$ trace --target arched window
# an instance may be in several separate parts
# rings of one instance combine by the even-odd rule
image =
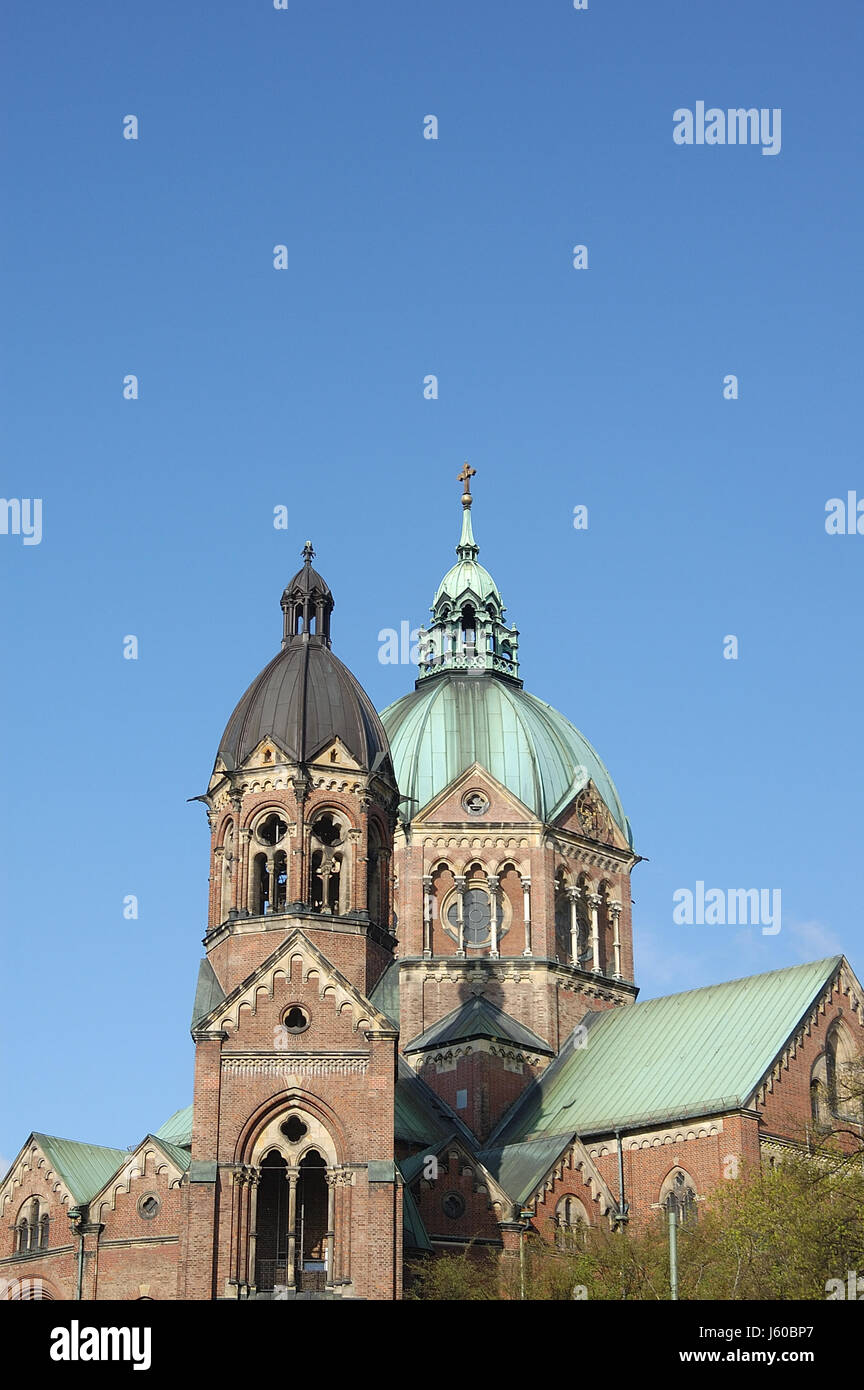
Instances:
[[[580,891],[577,901],[578,939],[578,959],[576,963],[582,967],[588,969],[593,967],[593,948],[591,922],[588,898],[594,891],[593,885],[585,872],[578,874],[577,885]]]
[[[695,1186],[687,1173],[679,1169],[668,1177],[661,1190],[661,1205],[667,1213],[672,1208],[676,1211],[679,1225],[688,1225],[696,1221],[697,1211]]]
[[[49,1216],[46,1214],[40,1218],[39,1227],[39,1244],[40,1248],[47,1248],[49,1243]]]
[[[555,953],[559,962],[571,962],[571,904],[567,889],[568,887],[566,874],[563,868],[559,868],[555,876]]]
[[[26,1201],[20,1212],[16,1226],[16,1253],[24,1253],[37,1250],[42,1243],[43,1227],[40,1220],[40,1204],[38,1199],[34,1197]],[[48,1219],[47,1212],[44,1216],[44,1231],[47,1239],[47,1223]]]
[[[847,1068],[856,1061],[856,1047],[841,1021],[835,1021],[830,1027],[823,1052],[814,1065],[811,1074],[811,1110],[815,1124],[821,1129],[830,1129],[835,1122],[862,1123],[862,1105],[849,1089]]]
[[[587,1214],[583,1205],[576,1197],[569,1195],[562,1198],[557,1204],[554,1218],[555,1226],[555,1240],[556,1248],[563,1251],[573,1251],[584,1247],[588,1229]]]
[[[287,883],[288,877],[286,851],[278,850],[274,857],[274,879],[275,889],[273,907],[273,911],[279,913],[285,911],[287,900]]]
[[[330,915],[344,915],[349,909],[349,894],[348,875],[346,871],[347,839],[345,829],[334,813],[326,812],[317,817],[311,828],[310,908],[314,912]]]
[[[476,615],[474,607],[469,603],[463,606],[461,618],[462,636],[462,644],[466,654],[473,654],[476,643]]]
[[[372,821],[369,827],[369,837],[367,867],[367,905],[370,918],[373,922],[386,925],[388,906],[388,865],[389,861],[382,833],[376,822]]]
[[[221,921],[225,921],[228,917],[232,904],[232,898],[234,851],[234,829],[233,822],[229,822],[223,840],[221,896]]]
[[[263,916],[269,909],[269,878],[266,853],[255,854],[252,869],[251,909],[253,916]]]

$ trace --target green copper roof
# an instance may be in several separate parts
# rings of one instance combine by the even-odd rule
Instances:
[[[193,1106],[189,1105],[175,1112],[154,1134],[154,1138],[163,1139],[181,1147],[189,1147],[191,1143],[193,1115]]]
[[[99,1192],[129,1157],[129,1151],[72,1141],[36,1132],[33,1136],[48,1160],[65,1183],[75,1202],[81,1204],[86,1203]]]
[[[406,1053],[430,1049],[455,1042],[481,1038],[512,1043],[521,1048],[550,1055],[553,1050],[531,1030],[509,1016],[496,1003],[481,996],[466,1001],[427,1029],[405,1047]]]
[[[174,1162],[181,1172],[187,1172],[191,1162],[191,1153],[189,1149],[170,1142],[157,1135],[149,1135],[148,1139],[154,1140],[165,1155]]]
[[[457,562],[446,574],[439,585],[434,597],[433,608],[437,607],[440,597],[445,596],[457,601],[469,592],[482,601],[493,598],[500,610],[502,606],[500,594],[490,573],[476,561],[479,547],[474,539],[471,516],[471,502],[470,493],[466,491],[463,497],[463,515],[461,536],[457,549]]]
[[[837,957],[595,1013],[589,1016],[584,1047],[574,1047],[572,1035],[554,1062],[503,1119],[479,1158],[517,1201],[528,1196],[550,1167],[549,1151],[558,1147],[553,1159],[575,1137],[657,1125],[746,1106],[799,1023],[840,966],[843,957]]]
[[[630,839],[629,827],[613,781],[594,748],[561,713],[516,685],[489,673],[463,674],[447,673],[420,681],[417,688],[385,709],[381,716],[389,741],[401,796],[412,798],[409,811],[413,816],[475,762],[483,766],[542,820],[551,820],[591,778],[617,824]]]

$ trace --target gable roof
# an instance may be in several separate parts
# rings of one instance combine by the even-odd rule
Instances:
[[[459,1041],[482,1038],[511,1043],[534,1052],[552,1055],[553,1049],[534,1032],[511,1017],[495,1003],[482,996],[474,996],[432,1025],[405,1046],[406,1053],[424,1050]]]
[[[33,1137],[54,1169],[66,1185],[75,1203],[82,1204],[90,1201],[129,1158],[129,1151],[88,1144],[34,1132]]]
[[[746,1106],[799,1024],[844,963],[841,956],[594,1013],[586,1017],[587,1036],[580,1047],[574,1033],[555,1060],[507,1112],[478,1157],[516,1199],[531,1193],[575,1134],[584,1137],[708,1115]]]

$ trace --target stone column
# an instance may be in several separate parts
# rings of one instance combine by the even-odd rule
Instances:
[[[294,838],[295,842],[288,855],[289,880],[286,889],[287,901],[308,904],[311,897],[310,886],[307,882],[307,862],[308,829],[305,823],[304,807],[308,786],[308,779],[301,773],[291,779],[295,803],[295,827]]]
[[[249,1171],[250,1203],[247,1270],[246,1277],[246,1283],[254,1288],[257,1288],[257,1272],[256,1268],[257,1254],[257,1203],[260,1178],[260,1172],[258,1168],[252,1167]]]
[[[335,1280],[334,1255],[335,1221],[335,1192],[338,1176],[334,1171],[327,1171],[326,1180],[328,1192],[328,1205],[327,1228],[325,1235],[326,1249],[326,1268],[325,1283],[328,1288],[333,1287]]]
[[[591,917],[592,965],[592,970],[596,973],[601,973],[600,954],[599,925],[599,909],[603,901],[600,895],[596,893],[589,893],[586,899],[590,909]]]
[[[498,902],[499,880],[498,875],[488,875],[487,881],[490,909],[490,958],[498,958],[499,954],[497,911]]]
[[[269,910],[271,915],[275,910],[276,896],[277,885],[276,882],[277,875],[276,870],[276,859],[275,852],[271,850],[268,854],[267,859],[268,891]]]
[[[352,1276],[352,1247],[351,1240],[352,1224],[353,1190],[352,1176],[351,1172],[344,1172],[342,1176],[343,1190],[342,1252],[340,1262],[342,1283],[350,1283]]]
[[[290,1288],[295,1286],[296,1230],[296,1199],[297,1185],[299,1173],[297,1169],[287,1169],[286,1174],[289,1187],[288,1234],[288,1258],[287,1283]]]
[[[463,958],[466,954],[465,943],[464,900],[466,881],[465,876],[459,875],[454,880],[457,893],[457,928],[458,938],[457,955]]]
[[[231,802],[233,814],[233,837],[231,875],[232,879],[230,909],[240,910],[244,905],[242,899],[243,895],[242,862],[242,846],[240,826],[241,808],[241,799],[239,795],[232,797]]]
[[[233,1177],[235,1197],[234,1203],[236,1212],[235,1245],[233,1256],[233,1277],[238,1290],[241,1282],[242,1262],[241,1257],[242,1253],[244,1229],[244,1206],[246,1175],[244,1169],[235,1170]]]
[[[224,875],[224,846],[216,846],[213,850],[213,870],[211,882],[211,902],[210,925],[215,927],[223,923]]]
[[[613,970],[614,978],[622,978],[621,971],[620,915],[622,911],[622,903],[617,900],[610,900],[608,905],[613,922],[613,953],[614,959]]]
[[[571,963],[575,966],[579,966],[579,931],[578,904],[582,894],[582,889],[577,886],[566,889],[570,904],[570,939]]]
[[[359,842],[354,845],[355,873],[355,884],[354,899],[348,906],[349,910],[368,913],[368,867],[369,845],[369,808],[372,800],[368,793],[360,793],[360,831]]]
[[[238,841],[238,862],[235,868],[234,898],[236,907],[248,916],[251,897],[250,870],[250,857],[249,848],[252,836],[250,827],[237,831]]]
[[[530,894],[531,886],[531,881],[530,877],[522,878],[525,943],[523,955],[528,956],[532,955],[531,934],[531,898]]]
[[[431,940],[432,934],[431,913],[433,880],[431,875],[422,876],[423,894],[423,958],[431,958]]]

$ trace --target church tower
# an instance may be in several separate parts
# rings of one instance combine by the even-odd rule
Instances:
[[[472,470],[466,465],[461,474],[462,528],[454,564],[436,589],[429,628],[420,632],[420,667],[414,690],[382,712],[403,802],[395,838],[396,908],[398,916],[401,1047],[412,1068],[455,1109],[481,1143],[508,1107],[561,1049],[587,1014],[634,1001],[630,872],[638,858],[614,783],[596,752],[566,717],[523,689],[518,656],[518,630],[507,623],[500,590],[480,562],[472,525]]]
[[[332,591],[311,564],[315,553],[307,542],[303,565],[282,594],[282,648],[243,694],[222,735],[206,798],[212,838],[209,916],[193,1017],[196,1063],[185,1297],[194,1298],[330,1296],[393,1299],[400,1291],[401,1188],[394,1162],[394,1097],[398,1029],[368,998],[393,956],[391,857],[398,796],[386,734],[368,696],[331,650]]]

